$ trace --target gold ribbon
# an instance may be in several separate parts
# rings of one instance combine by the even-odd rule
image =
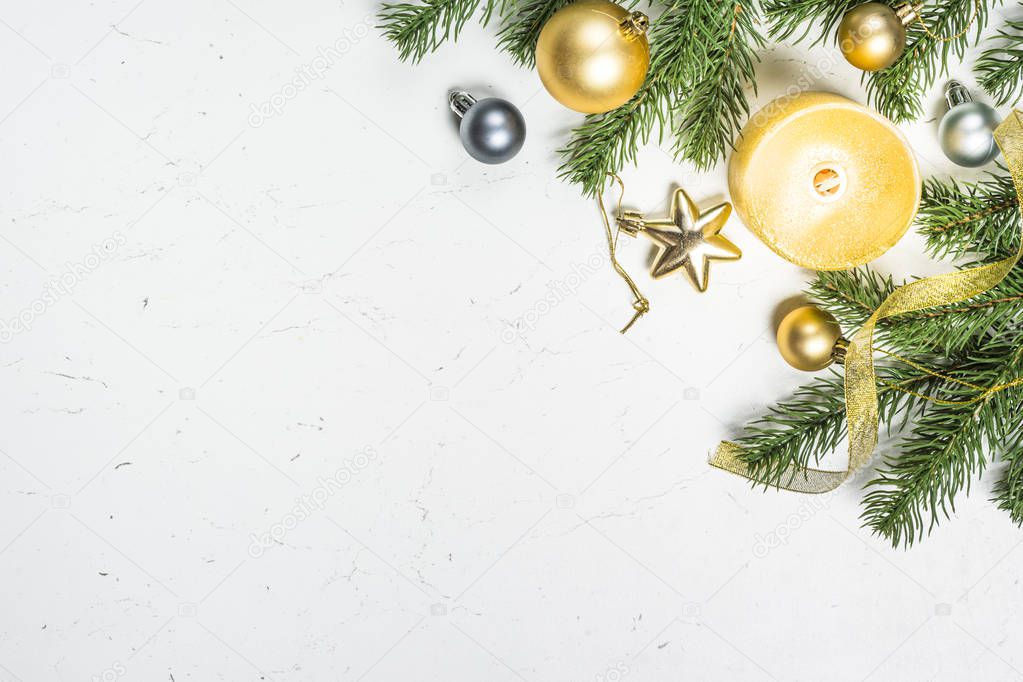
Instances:
[[[778,487],[799,492],[824,493],[835,489],[870,460],[878,439],[878,421],[877,379],[874,371],[873,336],[876,324],[882,319],[927,308],[952,304],[977,296],[1001,282],[1023,255],[1023,233],[1021,245],[1015,254],[1001,261],[931,277],[903,285],[889,295],[851,339],[845,359],[845,395],[849,445],[849,459],[846,471],[829,471],[790,465],[778,480]],[[994,137],[1004,155],[1023,212],[1023,119],[1020,111],[1014,111],[995,130]],[[744,460],[742,446],[724,441],[710,460],[712,465],[748,478],[755,479]]]

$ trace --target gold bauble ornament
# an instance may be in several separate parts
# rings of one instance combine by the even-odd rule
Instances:
[[[782,320],[777,331],[777,340],[779,351],[788,364],[797,369],[810,372],[823,369],[842,357],[846,343],[842,336],[841,330],[835,318],[828,313],[813,305],[805,305],[789,312]]]
[[[838,28],[837,39],[843,55],[850,64],[864,71],[875,71],[887,68],[897,61],[904,51],[906,44],[906,26],[917,17],[917,7],[907,4],[895,9],[880,2],[867,2],[852,9],[845,14]]]
[[[811,270],[839,270],[860,266],[882,255],[905,234],[915,215],[920,200],[921,178],[913,152],[903,135],[883,116],[843,97],[829,93],[807,92],[777,99],[752,116],[740,135],[729,163],[729,189],[735,209],[745,225],[782,258]]]
[[[547,22],[540,33],[536,49],[537,70],[544,86],[553,97],[566,107],[584,113],[604,113],[620,106],[633,97],[644,82],[649,64],[649,48],[646,32],[649,23],[647,17],[639,12],[631,12],[616,4],[603,0],[578,0],[556,12]]]

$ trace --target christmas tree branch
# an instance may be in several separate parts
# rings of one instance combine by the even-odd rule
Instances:
[[[937,257],[961,257],[969,253],[980,253],[992,258],[1004,257],[1019,248],[1020,214],[1017,196],[1010,176],[1006,173],[991,174],[987,179],[973,183],[960,183],[952,179],[947,180],[929,179],[924,182],[921,205],[916,220],[919,229],[927,238],[928,251]]]
[[[960,62],[970,42],[972,33],[975,43],[988,20],[988,3],[995,4],[999,0],[946,0],[926,7],[921,11],[920,20],[914,21],[907,29],[907,43],[905,51],[898,61],[889,68],[870,74],[867,86],[868,98],[879,111],[897,123],[913,121],[923,113],[921,102],[924,91],[932,85],[937,77],[947,73],[949,58],[953,56]],[[920,22],[927,24],[928,32]]]
[[[967,410],[938,409],[925,412],[919,419],[911,437],[907,438],[897,459],[887,460],[886,465],[868,485],[877,488],[865,496],[865,510],[861,517],[874,532],[890,540],[893,546],[910,546],[915,539],[922,539],[925,528],[929,533],[939,520],[939,511],[948,516],[950,509],[954,511],[954,497],[978,472],[984,462],[980,432]],[[929,513],[930,521],[925,524],[924,515]]]
[[[981,87],[993,97],[999,105],[1006,105],[1017,100],[1023,93],[1023,21],[1008,21],[1004,29],[998,31],[990,40],[999,42],[997,46],[985,50],[975,64],[974,71]]]
[[[1012,521],[1018,525],[1023,525],[1023,447],[1018,438],[1015,443],[1003,449],[1002,459],[1006,464],[1000,480],[995,487],[995,500],[1000,508],[1008,512]],[[1023,409],[1023,405],[1016,408]]]
[[[822,456],[835,450],[846,434],[846,412],[843,378],[833,371],[829,376],[816,377],[812,383],[799,388],[791,398],[770,408],[768,415],[752,423],[736,441],[743,449],[740,457],[749,466],[752,479],[765,485],[778,485],[790,467],[807,467],[818,462]],[[878,367],[878,374],[882,381],[878,388],[880,421],[891,423],[901,411],[908,417],[918,399],[910,393],[894,388],[895,385],[921,394],[936,382],[933,376],[908,366]]]
[[[861,0],[764,0],[762,4],[764,13],[769,25],[769,36],[778,41],[792,40],[797,43],[806,39],[812,34],[816,36],[812,41],[812,45],[823,43],[830,36],[835,35],[835,30],[846,12],[861,3]]]
[[[583,124],[574,130],[570,141],[560,152],[565,159],[559,174],[581,185],[585,194],[593,195],[605,185],[608,173],[619,171],[626,163],[633,162],[639,145],[648,142],[655,125],[662,134],[675,119],[675,154],[702,167],[708,167],[722,158],[749,112],[744,86],[752,83],[756,51],[764,42],[756,28],[757,21],[753,2],[746,0],[721,3],[716,0],[677,0],[651,25],[650,40],[652,45],[651,62],[646,82],[631,101],[608,113],[587,116]]]
[[[934,353],[944,357],[955,355],[981,337],[1019,327],[1023,313],[1023,268],[1015,268],[1001,283],[980,295],[963,302],[883,319],[879,322],[875,336],[875,345],[890,348],[901,354]],[[856,330],[897,286],[892,278],[883,276],[867,268],[850,271],[821,272],[809,286],[807,293],[837,318],[845,329]]]
[[[522,0],[514,5],[514,11],[505,16],[499,34],[499,48],[511,54],[516,64],[530,68],[535,66],[535,50],[539,35],[546,23],[555,12],[571,2],[571,0]]]
[[[975,389],[950,382],[942,382],[941,399],[960,403],[930,403],[902,444],[898,457],[889,457],[868,486],[871,490],[865,497],[865,510],[862,517],[866,525],[896,546],[908,546],[932,530],[941,518],[954,513],[956,495],[965,489],[968,494],[971,481],[977,477],[987,462],[985,448],[1018,436],[1021,425],[1015,414],[1023,394],[1018,386],[990,394],[977,402],[968,402],[978,394]],[[1011,335],[1005,338],[994,339],[975,349],[950,372],[952,376],[986,387],[995,387],[1018,378],[1023,368],[1019,335]]]
[[[378,14],[379,23],[377,27],[383,30],[385,37],[397,46],[400,61],[410,60],[416,64],[427,54],[434,51],[448,39],[456,40],[464,27],[480,7],[481,0],[425,0],[421,4],[403,3],[385,3]],[[501,0],[484,0],[482,20],[486,24],[494,11],[503,7]]]
[[[744,89],[749,84],[755,92],[754,65],[758,60],[756,52],[765,42],[756,29],[757,18],[753,2],[741,2],[697,3],[689,14],[690,29],[698,38],[692,41],[693,51],[687,58],[694,66],[702,65],[703,69],[691,82],[686,93],[680,99],[674,132],[676,137],[675,154],[702,169],[710,168],[725,155],[749,114],[749,106]]]

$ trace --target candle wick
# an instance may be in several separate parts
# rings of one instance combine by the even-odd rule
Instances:
[[[831,168],[825,168],[820,170],[815,174],[814,181],[815,190],[822,196],[829,196],[833,195],[839,191],[841,184],[841,178],[838,172]]]

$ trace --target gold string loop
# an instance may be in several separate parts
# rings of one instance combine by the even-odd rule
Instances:
[[[885,380],[879,380],[881,384],[935,404],[951,406],[963,406],[981,402],[991,395],[1023,384],[1023,377],[988,387],[983,387],[931,369],[895,353],[882,349],[875,348],[876,351],[901,362],[928,375],[949,383],[957,384],[972,389],[978,393],[975,397],[963,400],[952,400],[944,399],[914,391]]]
[[[967,33],[972,27],[979,14],[981,6],[981,0],[975,0],[974,6],[974,10],[969,20],[964,28],[955,34],[950,36],[939,36],[933,33],[924,21],[919,10],[922,8],[922,4],[914,7],[915,17],[927,35],[934,40],[940,42],[949,42],[958,39]]]

